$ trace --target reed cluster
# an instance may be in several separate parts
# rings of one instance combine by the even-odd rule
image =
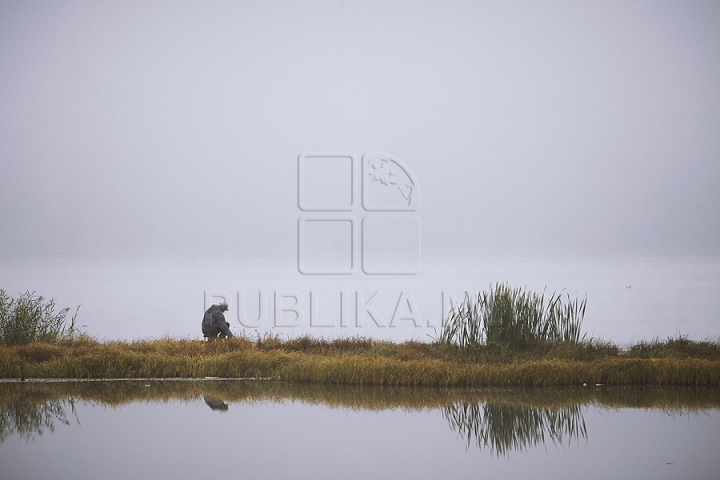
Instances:
[[[490,290],[480,292],[476,298],[467,298],[463,303],[452,310],[442,329],[439,340],[448,345],[452,344],[472,352],[485,345],[496,344],[505,348],[525,348],[541,343],[577,343],[580,339],[580,330],[586,307],[586,300],[571,299],[569,295],[555,292],[546,301],[544,292],[539,294],[520,288],[512,288],[505,284],[490,285]]]
[[[26,292],[15,299],[8,295],[4,290],[0,289],[0,342],[9,345],[20,345],[35,342],[55,343],[72,337],[77,334],[75,322],[79,308],[67,323],[67,315],[70,308],[65,308],[56,313],[56,305],[53,299],[45,300],[43,296],[38,296],[33,292]]]

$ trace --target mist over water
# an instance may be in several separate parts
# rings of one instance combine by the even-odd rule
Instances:
[[[301,275],[292,261],[207,259],[105,260],[7,260],[0,263],[0,284],[11,294],[28,289],[55,300],[60,307],[80,307],[78,322],[81,330],[100,339],[146,339],[167,336],[201,338],[200,323],[204,309],[224,298],[231,306],[226,315],[233,331],[253,336],[269,332],[291,337],[306,334],[331,338],[358,335],[399,341],[413,339],[428,341],[438,336],[445,314],[453,304],[464,301],[466,291],[472,296],[498,282],[548,294],[563,291],[572,298],[587,298],[588,305],[581,331],[589,337],[623,343],[682,335],[699,340],[720,338],[720,325],[716,313],[720,308],[720,258],[626,258],[544,259],[531,258],[447,259],[425,259],[418,275],[390,276],[352,275]]]
[[[720,161],[720,99],[715,88],[720,82],[720,6],[712,2],[677,3],[605,2],[595,4],[557,1],[549,3],[441,2],[369,4],[365,2],[225,2],[213,3],[31,1],[0,4],[0,167],[0,257],[186,257],[293,257],[296,252],[298,208],[297,156],[305,152],[386,152],[407,163],[417,179],[424,199],[417,214],[422,224],[422,255],[437,257],[515,256],[720,255]],[[324,185],[338,181],[326,170]]]
[[[424,339],[436,335],[449,302],[498,282],[589,298],[585,329],[588,335],[622,342],[681,333],[697,338],[720,335],[716,313],[720,246],[720,139],[720,48],[720,7],[710,2],[650,4],[636,2],[505,4],[486,2],[427,2],[411,6],[398,2],[231,3],[29,2],[0,4],[0,287],[13,294],[29,289],[80,311],[80,323],[91,336],[122,339],[196,335],[200,315],[217,294],[235,305],[228,315],[236,330]]]
[[[0,1],[0,287],[12,296],[28,291],[54,299],[59,308],[80,306],[77,327],[98,340],[200,338],[203,310],[220,300],[229,301],[227,317],[235,334],[431,340],[437,337],[449,306],[496,283],[588,299],[583,334],[620,344],[679,335],[698,340],[720,338],[720,2],[570,2],[412,1],[218,1]],[[9,392],[33,382],[0,385],[0,475],[4,478],[204,478],[210,470],[217,478],[413,477],[568,478],[717,478],[717,391],[698,387],[690,393],[713,398],[707,405],[638,409],[633,402],[600,408],[597,403],[527,405],[521,398],[436,400],[447,392],[430,388],[418,403],[419,389],[350,391],[344,401],[329,387],[268,383],[270,389],[305,389],[305,395],[219,395],[215,386],[177,397],[155,392],[155,381],[111,383],[135,399],[103,399],[89,382],[77,382],[91,393],[10,398]],[[616,394],[616,387],[576,387],[603,400]],[[215,399],[230,402],[225,412],[208,408]],[[359,408],[342,407],[342,401],[367,403]]]

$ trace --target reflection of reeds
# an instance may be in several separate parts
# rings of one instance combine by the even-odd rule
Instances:
[[[18,435],[28,438],[54,430],[56,424],[68,424],[68,413],[75,415],[75,402],[79,400],[93,404],[114,407],[133,402],[163,403],[172,401],[191,402],[213,397],[237,406],[271,402],[281,403],[289,401],[353,410],[370,410],[401,409],[412,411],[440,409],[451,428],[467,440],[468,444],[503,455],[515,450],[523,450],[550,441],[565,444],[588,437],[581,411],[590,406],[605,408],[651,408],[673,413],[720,408],[720,387],[599,387],[467,389],[391,387],[312,384],[246,380],[187,380],[54,381],[0,382],[0,442],[12,435]]]
[[[580,405],[576,404],[560,408],[541,408],[501,403],[469,403],[461,402],[443,408],[443,416],[448,422],[452,429],[466,439],[469,447],[473,442],[481,449],[488,449],[498,455],[504,455],[514,450],[518,451],[544,444],[547,436],[554,443],[564,443],[565,438],[568,442],[587,438],[587,432]]]
[[[54,432],[56,422],[67,425],[69,424],[66,409],[69,408],[71,412],[75,413],[73,398],[49,400],[42,403],[35,403],[28,401],[21,401],[0,405],[0,442],[15,434],[27,439],[31,439],[36,435],[42,435],[45,431]]]

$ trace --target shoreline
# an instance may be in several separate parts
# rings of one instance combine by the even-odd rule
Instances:
[[[576,344],[547,344],[512,350],[493,345],[470,351],[446,344],[412,342],[396,343],[360,338],[326,340],[307,337],[285,340],[270,336],[254,340],[242,337],[208,343],[198,340],[163,340],[127,343],[118,342],[100,343],[87,337],[63,344],[35,343],[17,346],[0,346],[0,377],[6,381],[117,380],[155,380],[192,381],[222,379],[261,379],[303,383],[435,387],[579,386],[600,384],[613,385],[720,385],[720,342],[694,342],[683,338],[653,343],[638,344],[626,351],[609,344],[587,342]]]

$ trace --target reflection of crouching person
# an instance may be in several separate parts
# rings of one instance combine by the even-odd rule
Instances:
[[[204,337],[207,337],[211,341],[217,338],[224,338],[233,336],[229,328],[229,324],[225,319],[223,312],[228,311],[228,305],[224,302],[217,305],[213,305],[205,312],[202,324],[202,330]]]
[[[224,412],[228,410],[229,406],[223,400],[217,399],[210,397],[204,396],[204,399],[207,405],[214,411],[220,411]]]

